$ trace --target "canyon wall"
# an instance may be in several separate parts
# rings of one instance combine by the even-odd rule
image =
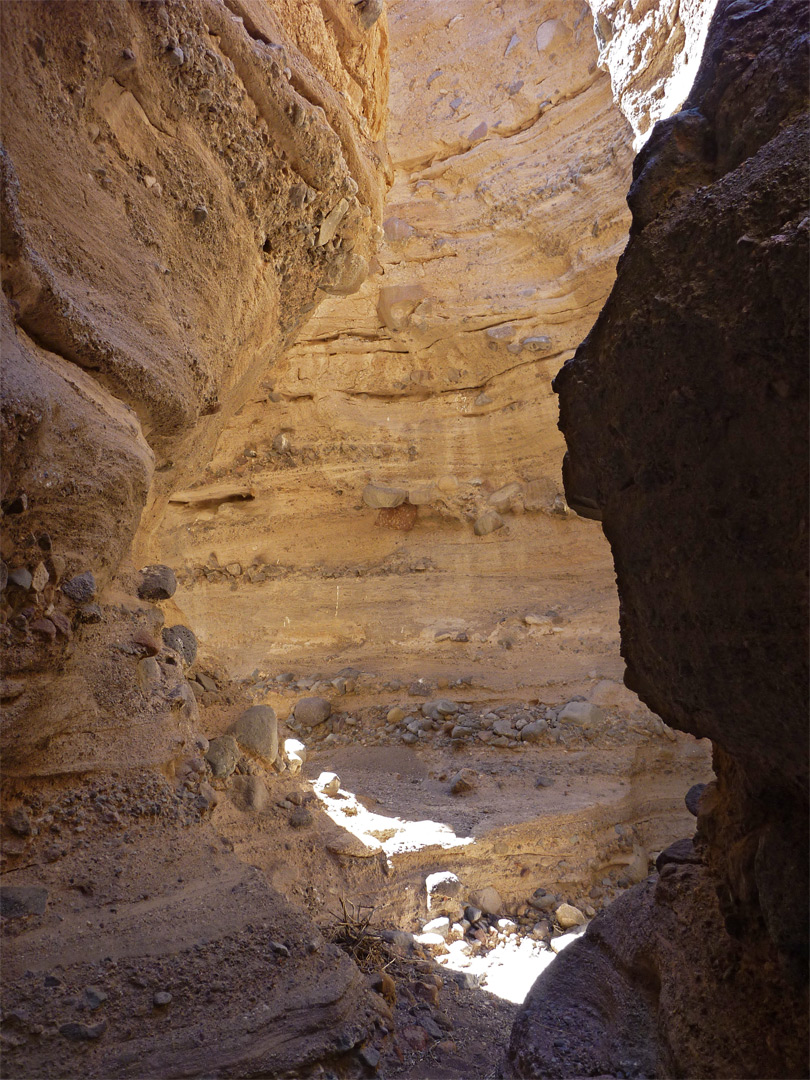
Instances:
[[[145,507],[159,499],[168,476],[202,468],[229,418],[247,400],[318,297],[357,289],[374,256],[386,183],[384,132],[388,73],[386,20],[378,2],[194,2],[2,4],[2,418],[3,874],[0,889],[4,941],[3,1042],[5,1068],[17,1075],[166,1075],[177,1070],[277,1074],[343,1058],[368,1037],[383,1007],[351,961],[247,864],[209,821],[218,795],[204,780],[205,737],[177,638],[162,638],[163,612],[155,601],[172,594],[172,571],[138,574],[129,553]]]
[[[451,14],[428,3],[389,4],[393,56],[388,141],[392,172],[379,249],[367,280],[351,298],[326,296],[261,386],[227,421],[204,471],[172,473],[176,488],[145,517],[139,552],[179,568],[176,616],[195,628],[204,647],[220,654],[235,672],[334,672],[348,664],[397,680],[469,674],[492,691],[566,684],[570,692],[589,691],[588,673],[619,679],[615,594],[606,546],[597,527],[567,514],[559,473],[562,450],[550,380],[590,326],[610,287],[630,221],[623,198],[630,176],[632,132],[611,95],[610,77],[600,69],[591,13],[585,4],[464,5]],[[522,619],[530,611],[546,620],[545,629],[530,631]],[[387,485],[391,493],[363,498],[368,483]]]
[[[569,1076],[611,1071],[623,1053],[658,1075],[803,1077],[807,1069],[808,856],[807,614],[808,424],[807,8],[801,3],[720,3],[694,88],[680,113],[658,124],[636,161],[628,200],[633,216],[630,243],[619,264],[616,284],[592,332],[555,381],[568,450],[564,471],[569,504],[601,519],[613,552],[619,589],[625,680],[665,721],[714,742],[716,779],[700,797],[696,837],[659,858],[659,874],[623,898],[534,990],[513,1035],[512,1061],[518,1075]],[[559,1014],[587,981],[583,1039],[560,1038]],[[636,1020],[630,1025],[615,1019],[616,1001]],[[778,1013],[779,1038],[765,1034]]]

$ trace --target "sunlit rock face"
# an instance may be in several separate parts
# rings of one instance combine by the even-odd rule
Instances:
[[[363,14],[348,3],[326,13],[319,4],[202,3],[113,5],[100,20],[97,3],[5,5],[2,20],[5,99],[2,168],[4,323],[3,476],[5,565],[30,572],[52,560],[43,585],[5,593],[7,671],[46,670],[66,660],[69,631],[29,630],[52,604],[70,621],[76,613],[60,585],[76,573],[93,572],[100,593],[128,552],[148,496],[160,506],[162,487],[207,462],[222,424],[251,390],[303,317],[323,295],[352,291],[366,275],[378,241],[384,179],[382,138],[387,90],[387,33],[385,17],[365,27]],[[36,739],[17,700],[10,723],[17,757]]]
[[[368,272],[379,237],[384,176],[382,135],[387,93],[387,29],[380,5],[247,0],[137,3],[27,3],[0,4],[3,84],[2,213],[2,619],[2,762],[3,1014],[24,997],[31,972],[61,971],[50,985],[63,988],[106,979],[104,1016],[64,1025],[79,999],[42,1001],[36,1041],[4,1039],[5,1067],[18,1076],[163,1076],[171,1074],[299,1075],[324,1057],[332,1063],[369,1032],[377,1015],[363,977],[343,953],[329,947],[290,959],[281,978],[268,969],[268,935],[307,942],[316,928],[225,846],[208,822],[217,796],[200,778],[182,793],[182,766],[207,746],[181,657],[161,636],[163,613],[144,592],[128,555],[145,506],[208,461],[220,430],[321,295],[352,292]],[[162,954],[188,990],[154,1025],[151,989],[134,1005],[131,991],[161,985]],[[210,1009],[210,986],[228,970],[234,947],[241,950],[240,972],[221,1009]],[[60,806],[72,824],[59,826]]]
[[[662,3],[657,0],[646,0],[640,3],[627,0],[589,0],[594,19],[594,29],[599,46],[599,64],[610,73],[614,96],[631,125],[635,134],[634,146],[637,151],[644,144],[656,122],[678,111],[689,93],[700,62],[710,21],[716,5],[716,0],[684,0]]]
[[[608,292],[630,220],[623,197],[630,180],[632,130],[613,100],[609,76],[600,69],[592,16],[586,5],[551,2],[463,6],[456,11],[410,2],[389,5],[392,63],[388,141],[393,177],[383,217],[382,244],[368,279],[352,298],[326,297],[289,350],[225,427],[205,472],[182,471],[182,489],[195,489],[203,506],[172,495],[164,517],[143,546],[182,571],[176,605],[207,645],[222,651],[240,672],[335,656],[367,662],[399,674],[430,664],[483,670],[491,680],[582,678],[593,668],[617,677],[614,589],[605,546],[597,527],[566,514],[559,473],[562,450],[550,380],[589,328]],[[511,653],[497,639],[503,618],[520,620],[528,603],[561,616],[554,650],[520,649],[526,630],[516,630]],[[362,499],[369,482],[407,492],[405,503],[380,510]],[[217,486],[234,475],[253,497],[218,503]],[[574,565],[583,573],[578,584],[565,577]]]
[[[644,1063],[645,1075],[804,1076],[807,1070],[808,843],[807,634],[808,413],[807,8],[802,3],[731,3],[718,6],[695,85],[681,113],[659,124],[633,166],[631,241],[619,264],[617,282],[593,330],[555,381],[568,448],[566,490],[571,504],[600,515],[616,561],[627,684],[672,725],[714,741],[717,778],[699,800],[697,838],[659,863],[660,872],[599,920],[556,975],[539,981],[513,1034],[512,1062],[520,1076],[610,1073],[624,1052]],[[563,1014],[581,986],[590,987],[591,1022],[561,1056],[546,1018]],[[759,1038],[775,1011],[782,1017],[779,1042]],[[637,1018],[632,1029],[616,1019],[616,1002]]]

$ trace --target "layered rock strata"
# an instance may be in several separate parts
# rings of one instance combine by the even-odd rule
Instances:
[[[3,828],[4,1054],[16,1075],[161,1075],[178,1070],[274,1075],[345,1057],[368,1037],[379,1011],[354,965],[337,950],[323,946],[310,922],[236,858],[208,821],[216,798],[196,764],[205,745],[197,703],[183,672],[197,646],[183,625],[163,637],[161,608],[176,586],[168,567],[139,576],[129,554],[146,503],[158,503],[175,462],[174,489],[208,458],[224,422],[255,391],[257,381],[321,295],[354,291],[367,273],[378,241],[385,170],[382,137],[387,93],[387,26],[380,4],[201,1],[189,3],[19,3],[2,5],[3,126],[2,177],[3,358],[2,463]],[[243,963],[253,972],[230,989],[227,1009],[210,1010],[216,973]],[[311,937],[312,950],[283,945]],[[265,988],[260,1004],[249,986]]]
[[[559,969],[538,982],[512,1036],[512,1066],[518,1075],[560,1076],[616,1069],[623,1054],[659,1075],[803,1076],[807,1069],[808,846],[807,629],[808,416],[807,15],[805,4],[721,3],[694,88],[681,113],[659,124],[633,166],[631,241],[619,264],[617,283],[592,332],[555,381],[567,443],[566,490],[571,505],[601,519],[616,562],[627,683],[671,725],[714,740],[717,778],[700,799],[694,853],[662,862],[659,875],[610,911]],[[569,1032],[560,1046],[542,1025],[585,979],[591,987],[592,1018],[579,1039]],[[617,1002],[639,1014],[633,1037],[615,1021]],[[681,956],[672,953],[661,927],[677,919]],[[762,1034],[779,1014],[780,1039],[748,1039],[751,1028]],[[707,1033],[706,1009],[717,1018]]]
[[[448,668],[498,686],[551,679],[558,665],[576,687],[591,669],[616,676],[615,597],[606,548],[597,528],[566,514],[559,474],[562,441],[555,430],[550,378],[586,331],[608,292],[629,222],[623,197],[629,178],[631,130],[611,95],[610,78],[597,67],[598,49],[588,6],[525,2],[505,9],[489,4],[448,14],[429,3],[392,3],[389,14],[393,55],[389,134],[393,184],[384,212],[382,245],[367,281],[350,299],[326,298],[261,388],[226,424],[207,468],[173,492],[164,516],[143,527],[143,556],[169,562],[181,571],[175,609],[241,674],[336,659],[409,679]],[[536,663],[529,649],[503,653],[501,620],[520,622],[528,603],[561,620],[555,642]],[[582,586],[573,597],[568,569],[574,563],[583,570]],[[240,489],[230,498],[221,487],[235,477]],[[379,485],[394,491],[380,502]]]

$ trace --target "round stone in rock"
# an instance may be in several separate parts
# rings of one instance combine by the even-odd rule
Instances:
[[[226,778],[232,774],[241,754],[236,740],[230,733],[212,740],[205,756],[211,768],[214,778]]]
[[[450,792],[453,794],[460,794],[468,792],[474,789],[476,785],[476,774],[472,769],[466,768],[459,771],[450,781]]]
[[[701,797],[707,785],[703,783],[699,783],[692,786],[685,795],[685,804],[688,810],[693,816],[697,816]]]
[[[171,568],[162,564],[156,564],[145,567],[141,572],[141,579],[137,589],[138,598],[156,601],[169,599],[174,595],[177,585],[175,574]]]
[[[401,722],[407,715],[405,710],[398,706],[394,706],[389,711],[387,715],[387,722],[394,724]]]
[[[584,701],[572,701],[565,705],[558,715],[558,722],[572,726],[587,729],[591,728],[603,721],[606,713],[598,706]]]
[[[458,877],[450,871],[440,871],[428,876],[425,881],[428,898],[428,908],[430,908],[434,897],[439,897],[451,899],[458,897],[462,890],[462,884]]]
[[[61,584],[62,593],[77,604],[84,604],[91,601],[96,592],[96,584],[94,576],[90,570],[69,579]]]
[[[474,523],[474,533],[478,536],[485,536],[503,527],[505,523],[501,516],[496,511],[487,511],[479,516]]]
[[[563,902],[555,909],[555,917],[562,929],[569,929],[583,924],[587,921],[585,915],[577,908],[567,903]]]
[[[102,621],[103,617],[103,612],[100,606],[96,603],[86,603],[80,608],[78,614],[79,621],[83,623],[97,623]]]
[[[169,648],[180,654],[185,664],[189,665],[193,663],[197,654],[197,639],[192,630],[184,625],[179,624],[162,630],[163,643]]]
[[[366,485],[362,494],[363,501],[368,506],[374,508],[394,508],[403,504],[408,496],[408,491],[405,489],[372,482]]]
[[[540,741],[544,732],[546,731],[548,726],[546,720],[538,720],[525,725],[521,730],[520,737],[523,741],[534,743]]]
[[[302,727],[311,728],[317,726],[327,720],[331,714],[331,705],[329,701],[321,697],[307,697],[298,701],[294,707],[293,711],[295,719]]]
[[[153,995],[153,1002],[156,1007],[164,1007],[171,1003],[172,999],[171,993],[164,991],[159,991]]]
[[[301,806],[296,808],[290,815],[288,821],[293,828],[303,828],[311,825],[313,821],[313,817],[310,811],[305,807]]]
[[[256,705],[243,712],[229,730],[241,747],[272,765],[278,755],[278,728],[276,713],[271,707],[264,705]]]

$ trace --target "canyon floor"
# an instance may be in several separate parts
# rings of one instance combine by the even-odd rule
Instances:
[[[572,934],[553,913],[562,900],[589,919],[651,870],[657,852],[694,830],[683,797],[692,785],[712,778],[708,746],[667,728],[614,679],[602,677],[617,661],[572,682],[557,677],[521,696],[502,687],[505,680],[528,681],[528,668],[508,669],[521,655],[520,637],[538,629],[524,622],[513,649],[497,648],[498,665],[450,669],[424,664],[409,682],[357,668],[256,674],[234,683],[212,659],[201,657],[185,671],[199,704],[199,731],[213,740],[251,703],[272,701],[281,716],[279,738],[305,744],[303,768],[280,771],[243,756],[229,778],[169,776],[144,771],[122,751],[120,772],[44,782],[21,793],[19,832],[5,843],[6,881],[22,889],[23,917],[5,919],[3,1029],[7,1075],[66,1076],[140,1075],[145,1049],[157,1031],[165,1034],[149,1075],[178,1075],[204,1067],[212,1039],[218,1039],[217,1062],[249,1054],[254,1033],[276,1007],[291,1044],[318,1063],[301,1075],[330,1075],[315,1027],[328,1027],[333,1009],[347,1009],[339,981],[366,980],[379,1007],[374,1039],[333,1065],[339,1074],[414,1078],[495,1076],[522,993]],[[333,713],[309,730],[294,718],[296,701],[327,694]],[[429,892],[431,875],[458,879],[454,897]],[[426,923],[446,917],[443,937],[421,936]],[[585,707],[566,721],[564,705],[572,700]],[[546,651],[561,638],[546,626]],[[469,907],[488,908],[469,926]],[[360,966],[347,974],[346,953]],[[467,790],[450,790],[460,774]]]

